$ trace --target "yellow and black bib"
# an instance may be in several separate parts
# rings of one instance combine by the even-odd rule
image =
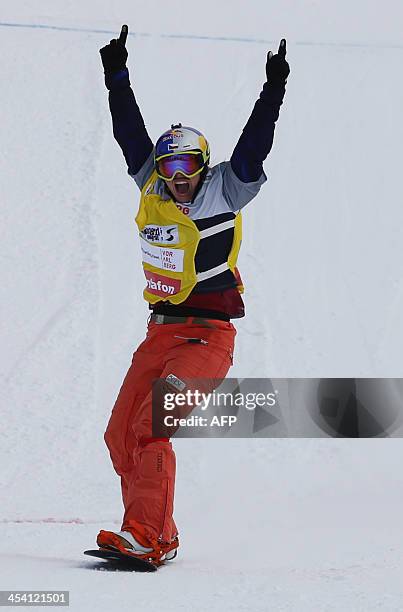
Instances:
[[[142,190],[139,211],[135,220],[139,229],[143,266],[147,284],[143,294],[146,301],[152,304],[165,299],[173,304],[180,304],[193,292],[203,292],[218,291],[237,286],[242,293],[242,288],[236,279],[236,264],[241,242],[241,215],[231,212],[220,214],[204,219],[192,220],[179,210],[172,199],[166,200],[152,191],[158,175],[154,172]]]

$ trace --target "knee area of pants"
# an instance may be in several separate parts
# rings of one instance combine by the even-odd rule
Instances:
[[[106,431],[104,435],[104,440],[106,445],[108,449],[114,466],[116,470],[120,469],[124,471],[127,466],[123,465],[126,461],[127,453],[123,445],[117,443],[119,439],[114,436],[111,432]]]
[[[104,434],[104,441],[106,445],[110,450],[113,445],[113,439],[114,437],[112,433],[109,429],[107,429]]]

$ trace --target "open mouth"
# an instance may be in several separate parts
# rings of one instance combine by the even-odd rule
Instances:
[[[189,182],[185,181],[174,181],[174,186],[177,193],[181,195],[185,195],[189,193],[190,187]]]

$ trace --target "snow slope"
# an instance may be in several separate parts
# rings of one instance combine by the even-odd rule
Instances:
[[[214,161],[228,158],[262,85],[266,52],[286,35],[292,71],[272,153],[265,166],[269,181],[244,215],[244,236],[240,266],[246,286],[247,318],[238,322],[236,363],[230,373],[239,377],[402,376],[401,362],[403,294],[402,222],[400,176],[403,88],[398,79],[403,52],[400,2],[326,2],[204,2],[201,9],[184,3],[96,2],[22,0],[3,8],[0,22],[2,126],[0,190],[2,206],[1,241],[1,444],[0,453],[1,589],[71,589],[72,610],[144,607],[153,610],[342,610],[403,609],[402,568],[402,445],[400,440],[177,440],[178,478],[176,513],[184,544],[179,562],[153,576],[95,573],[80,551],[92,546],[97,529],[117,525],[121,514],[118,485],[101,437],[132,352],[144,335],[147,310],[140,297],[143,284],[134,221],[138,195],[113,140],[98,50],[125,21],[132,28],[128,43],[132,82],[153,139],[175,120],[202,128],[211,142]]]

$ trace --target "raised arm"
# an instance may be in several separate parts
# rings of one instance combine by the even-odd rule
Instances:
[[[263,163],[272,148],[276,120],[278,119],[280,107],[284,98],[286,81],[290,71],[289,66],[285,58],[286,54],[286,40],[282,39],[276,56],[270,51],[267,56],[266,71],[267,80],[264,84],[262,90],[231,157],[231,166],[236,175],[242,182],[249,183],[259,179],[263,171]]]
[[[152,152],[153,144],[146,130],[143,119],[130,84],[128,71],[126,64],[128,54],[125,46],[128,33],[128,27],[123,25],[118,39],[114,39],[107,45],[100,50],[101,57],[105,75],[105,84],[109,91],[109,103],[113,126],[113,134],[121,148],[127,164],[129,174],[133,175],[137,174]]]

